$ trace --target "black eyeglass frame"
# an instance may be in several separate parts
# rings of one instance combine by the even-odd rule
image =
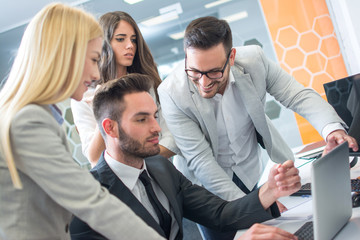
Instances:
[[[193,80],[197,80],[201,78],[204,74],[205,75],[210,79],[215,80],[219,79],[223,77],[223,74],[226,68],[229,61],[229,60],[232,50],[228,54],[226,62],[224,66],[221,71],[216,71],[212,70],[203,72],[201,71],[188,69],[186,68],[187,62],[187,55],[185,55],[185,71],[187,76]],[[221,76],[216,78],[209,77],[208,74],[208,73],[212,73],[214,72],[221,72]],[[194,77],[189,75],[188,72],[189,71],[190,71],[202,74],[199,76],[201,77]]]

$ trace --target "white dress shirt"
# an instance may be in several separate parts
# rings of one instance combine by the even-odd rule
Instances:
[[[261,175],[262,166],[261,166],[259,145],[257,143],[255,128],[242,100],[236,87],[234,77],[230,71],[229,82],[225,90],[223,95],[217,93],[212,99],[214,106],[215,114],[217,123],[218,143],[218,156],[215,156],[219,164],[232,179],[233,172],[239,177],[247,188],[251,191],[258,181]]]
[[[176,236],[179,230],[179,226],[176,220],[172,209],[166,196],[161,189],[157,183],[152,179],[147,170],[145,160],[142,169],[138,169],[127,165],[120,162],[114,159],[105,151],[104,158],[107,163],[111,169],[124,184],[148,211],[156,221],[159,225],[159,220],[157,215],[148,197],[144,186],[139,179],[140,174],[146,169],[148,175],[151,180],[151,184],[158,199],[163,206],[170,215],[172,219],[171,228],[169,239],[175,239]]]

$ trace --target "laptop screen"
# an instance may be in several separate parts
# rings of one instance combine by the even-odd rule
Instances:
[[[360,141],[360,84],[360,73],[355,75],[354,75],[334,81],[330,82],[324,84],[325,93],[326,93],[327,100],[334,108],[337,113],[348,126],[349,127],[348,131],[349,135],[355,138],[359,143]]]
[[[326,155],[314,161],[312,164],[311,176],[312,180],[313,210],[314,236],[316,240],[331,239],[339,232],[348,221],[352,214],[351,190],[350,181],[350,173],[349,160],[348,143],[344,142]]]

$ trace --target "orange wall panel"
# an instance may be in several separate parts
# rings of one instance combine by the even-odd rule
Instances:
[[[324,83],[348,76],[344,63],[325,0],[260,0],[263,11],[273,43],[274,47],[280,66],[306,87],[312,87],[325,99],[325,93],[323,87]],[[315,129],[311,126],[309,122],[297,114],[295,114],[303,144],[314,142],[322,139]]]

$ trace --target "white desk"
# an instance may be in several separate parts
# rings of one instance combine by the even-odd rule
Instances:
[[[312,220],[312,202],[311,197],[292,197],[290,196],[279,199],[289,210],[283,214],[280,218],[267,221],[262,224],[265,224],[275,226],[285,230],[292,233],[296,232],[305,222]],[[352,217],[342,230],[340,231],[334,239],[337,240],[358,240],[360,235],[360,207],[353,209]],[[299,167],[302,185],[303,184],[310,181],[310,166],[311,168],[310,160],[307,164],[305,160],[295,160],[295,165]],[[360,174],[360,160],[351,170],[351,178],[357,178]],[[259,182],[260,183],[266,181],[268,174],[269,170],[273,164],[270,160],[266,167],[263,176]],[[237,233],[234,239],[239,238],[247,229],[237,231]]]

